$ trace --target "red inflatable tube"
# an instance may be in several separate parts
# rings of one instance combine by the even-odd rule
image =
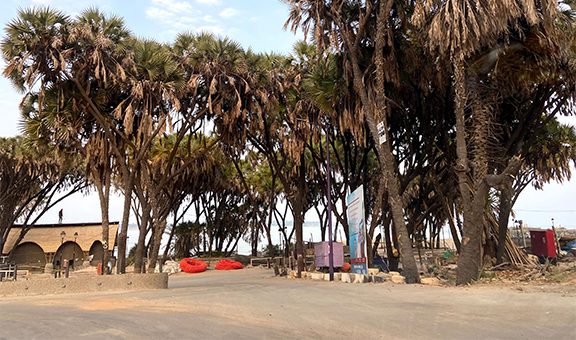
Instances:
[[[185,258],[180,261],[180,267],[182,271],[189,273],[198,273],[203,272],[207,269],[208,265],[206,262],[197,259],[189,258]]]
[[[239,262],[230,260],[222,259],[224,260],[220,260],[215,266],[215,270],[233,270],[242,269],[243,265]]]

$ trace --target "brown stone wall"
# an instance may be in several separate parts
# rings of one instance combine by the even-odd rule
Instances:
[[[121,275],[95,276],[64,278],[49,278],[26,280],[21,280],[13,282],[0,282],[0,296],[13,296],[36,295],[77,293],[118,290],[118,291],[127,290],[166,289],[168,285],[168,273],[155,273],[153,274],[127,274]]]

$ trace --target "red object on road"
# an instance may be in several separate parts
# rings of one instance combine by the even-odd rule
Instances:
[[[207,269],[208,265],[206,262],[197,259],[189,258],[185,258],[180,261],[180,267],[182,271],[189,273],[198,273],[203,272]]]
[[[531,251],[534,255],[543,257],[552,258],[557,256],[556,246],[554,236],[554,231],[549,229],[540,231],[538,230],[530,230],[531,244]]]
[[[344,262],[341,269],[343,273],[344,272],[349,272],[351,268],[351,267],[350,263],[346,262]]]
[[[240,262],[224,259],[222,260],[221,260],[215,265],[215,269],[218,270],[234,270],[241,269],[244,267],[243,266]]]

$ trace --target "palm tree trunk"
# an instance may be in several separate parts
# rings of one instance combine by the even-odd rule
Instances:
[[[447,202],[445,202],[445,208],[448,214],[449,218],[448,217],[448,222],[450,229],[453,241],[457,251],[457,253],[461,253],[461,244],[459,236],[457,230],[456,225],[454,222],[454,216]]]
[[[296,245],[297,267],[297,277],[301,279],[301,273],[305,268],[305,260],[303,236],[304,210],[305,188],[305,161],[304,154],[301,155],[299,170],[299,177],[295,194],[293,208],[294,206],[293,214],[294,226],[296,233]]]
[[[127,237],[129,222],[129,218],[131,206],[131,199],[134,183],[134,172],[129,170],[127,165],[123,165],[124,185],[124,203],[122,221],[120,227],[120,231],[118,237],[118,249],[117,270],[117,274],[124,274],[126,271],[126,247]]]
[[[4,247],[9,234],[13,226],[14,219],[13,214],[16,208],[16,200],[6,200],[5,204],[3,204],[0,214],[0,254],[3,254]],[[11,253],[13,249],[8,249],[7,253]]]
[[[511,203],[512,197],[512,190],[511,186],[506,186],[500,193],[499,214],[498,225],[499,223],[498,236],[498,245],[496,257],[497,259],[497,264],[501,264],[504,259],[505,247],[506,239],[508,231],[508,222],[510,214],[512,207]]]
[[[258,255],[258,236],[257,227],[255,222],[252,222],[251,235],[251,252],[252,256],[257,257]]]
[[[455,107],[456,127],[456,145],[457,163],[455,168],[463,207],[464,222],[461,252],[458,259],[456,285],[467,284],[478,278],[482,264],[482,243],[484,224],[484,211],[485,201],[488,194],[488,187],[482,178],[484,174],[479,173],[475,174],[477,181],[473,184],[470,175],[470,165],[466,140],[465,109],[467,98],[464,70],[464,56],[460,53],[455,57],[454,64]]]
[[[250,245],[251,249],[250,254],[254,257],[258,256],[258,247],[260,230],[262,226],[260,223],[258,215],[254,207],[253,212],[257,217],[251,219],[246,222],[248,225]]]
[[[399,235],[398,239],[400,255],[404,270],[403,274],[406,278],[406,283],[416,283],[420,282],[419,273],[414,256],[411,240],[404,220],[403,205],[399,187],[399,179],[394,165],[395,160],[389,145],[389,139],[375,148],[380,159],[380,165],[383,173],[383,177],[387,179],[388,199],[394,225]],[[387,126],[384,107],[378,106],[373,112],[367,112],[366,118],[371,135],[378,145],[379,135],[375,119],[376,112],[380,112],[380,117],[384,125]],[[361,78],[354,82],[361,82]],[[386,127],[384,133],[387,135]],[[372,106],[368,102],[367,105]]]
[[[385,193],[385,185],[382,175],[379,179],[379,184],[377,192],[376,201],[374,208],[372,212],[372,217],[369,229],[367,233],[367,237],[368,251],[367,257],[368,267],[371,267],[373,264],[373,254],[371,250],[373,245],[374,232],[377,226],[382,219],[383,211],[383,201]],[[367,186],[367,183],[364,183],[365,187]],[[367,217],[364,218],[367,220]]]
[[[165,230],[167,224],[166,219],[167,218],[163,218],[155,223],[155,227],[153,230],[154,236],[152,244],[149,246],[151,247],[150,252],[150,258],[148,266],[148,272],[153,273],[155,269],[156,264],[158,261],[158,256],[162,240],[162,236]]]
[[[393,240],[396,240],[394,227],[392,223],[390,218],[387,219],[387,224],[384,224],[384,233],[387,252],[388,264],[388,269],[391,271],[397,271],[399,263],[398,258],[394,252],[394,248],[396,248],[396,242]]]
[[[275,256],[274,251],[274,247],[272,239],[270,227],[266,229],[266,234],[268,245],[267,244],[268,252],[268,256],[271,257]]]
[[[110,254],[108,248],[110,243],[109,240],[109,210],[110,188],[110,172],[107,172],[104,176],[104,181],[101,181],[96,175],[94,180],[96,188],[98,193],[101,211],[102,233],[103,253],[101,261],[102,269],[108,262]],[[103,270],[102,271],[103,274],[107,274],[107,271]]]
[[[272,220],[274,212],[274,207],[276,199],[275,198],[274,191],[271,191],[270,199],[270,203],[268,212],[269,212],[268,216],[268,220],[266,224],[266,232],[268,240],[268,246],[271,251],[272,251],[273,247],[272,236],[271,237],[272,232],[271,227],[272,229]],[[274,178],[273,176],[272,182],[274,188]],[[270,255],[273,256],[275,255]]]
[[[478,278],[482,265],[482,243],[484,231],[484,210],[486,198],[488,194],[488,186],[482,182],[479,188],[475,194],[471,205],[464,213],[464,233],[462,241],[462,250],[459,256],[458,261],[456,285],[467,284]]]
[[[141,202],[142,210],[142,217],[139,229],[138,243],[137,243],[135,256],[134,267],[134,273],[142,273],[144,268],[144,263],[143,261],[145,253],[145,243],[148,226],[150,219],[150,214],[151,208],[149,202]]]
[[[173,223],[172,224],[172,228],[163,254],[163,258],[166,259],[168,258],[170,247],[175,233],[176,227],[180,219],[178,216],[178,208],[176,208],[173,213],[174,215]],[[196,246],[197,244],[199,250],[199,242],[195,242]],[[184,214],[183,214],[179,217],[183,217]],[[196,239],[196,238],[197,237],[193,238]],[[190,249],[190,248],[191,247],[187,248]]]

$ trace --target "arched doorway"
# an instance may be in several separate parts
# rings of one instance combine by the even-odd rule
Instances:
[[[61,266],[64,260],[68,260],[69,264],[71,268],[76,268],[84,263],[84,255],[82,250],[80,246],[75,242],[71,241],[67,241],[60,246],[55,254],[53,263],[56,267]]]
[[[17,246],[13,253],[13,257],[15,262],[20,268],[32,270],[44,270],[46,263],[46,257],[43,249],[37,244],[33,242],[25,242]]]
[[[95,266],[101,263],[104,252],[103,245],[100,241],[96,240],[92,245],[89,251],[89,255],[93,256],[92,257],[90,263],[90,265]]]

